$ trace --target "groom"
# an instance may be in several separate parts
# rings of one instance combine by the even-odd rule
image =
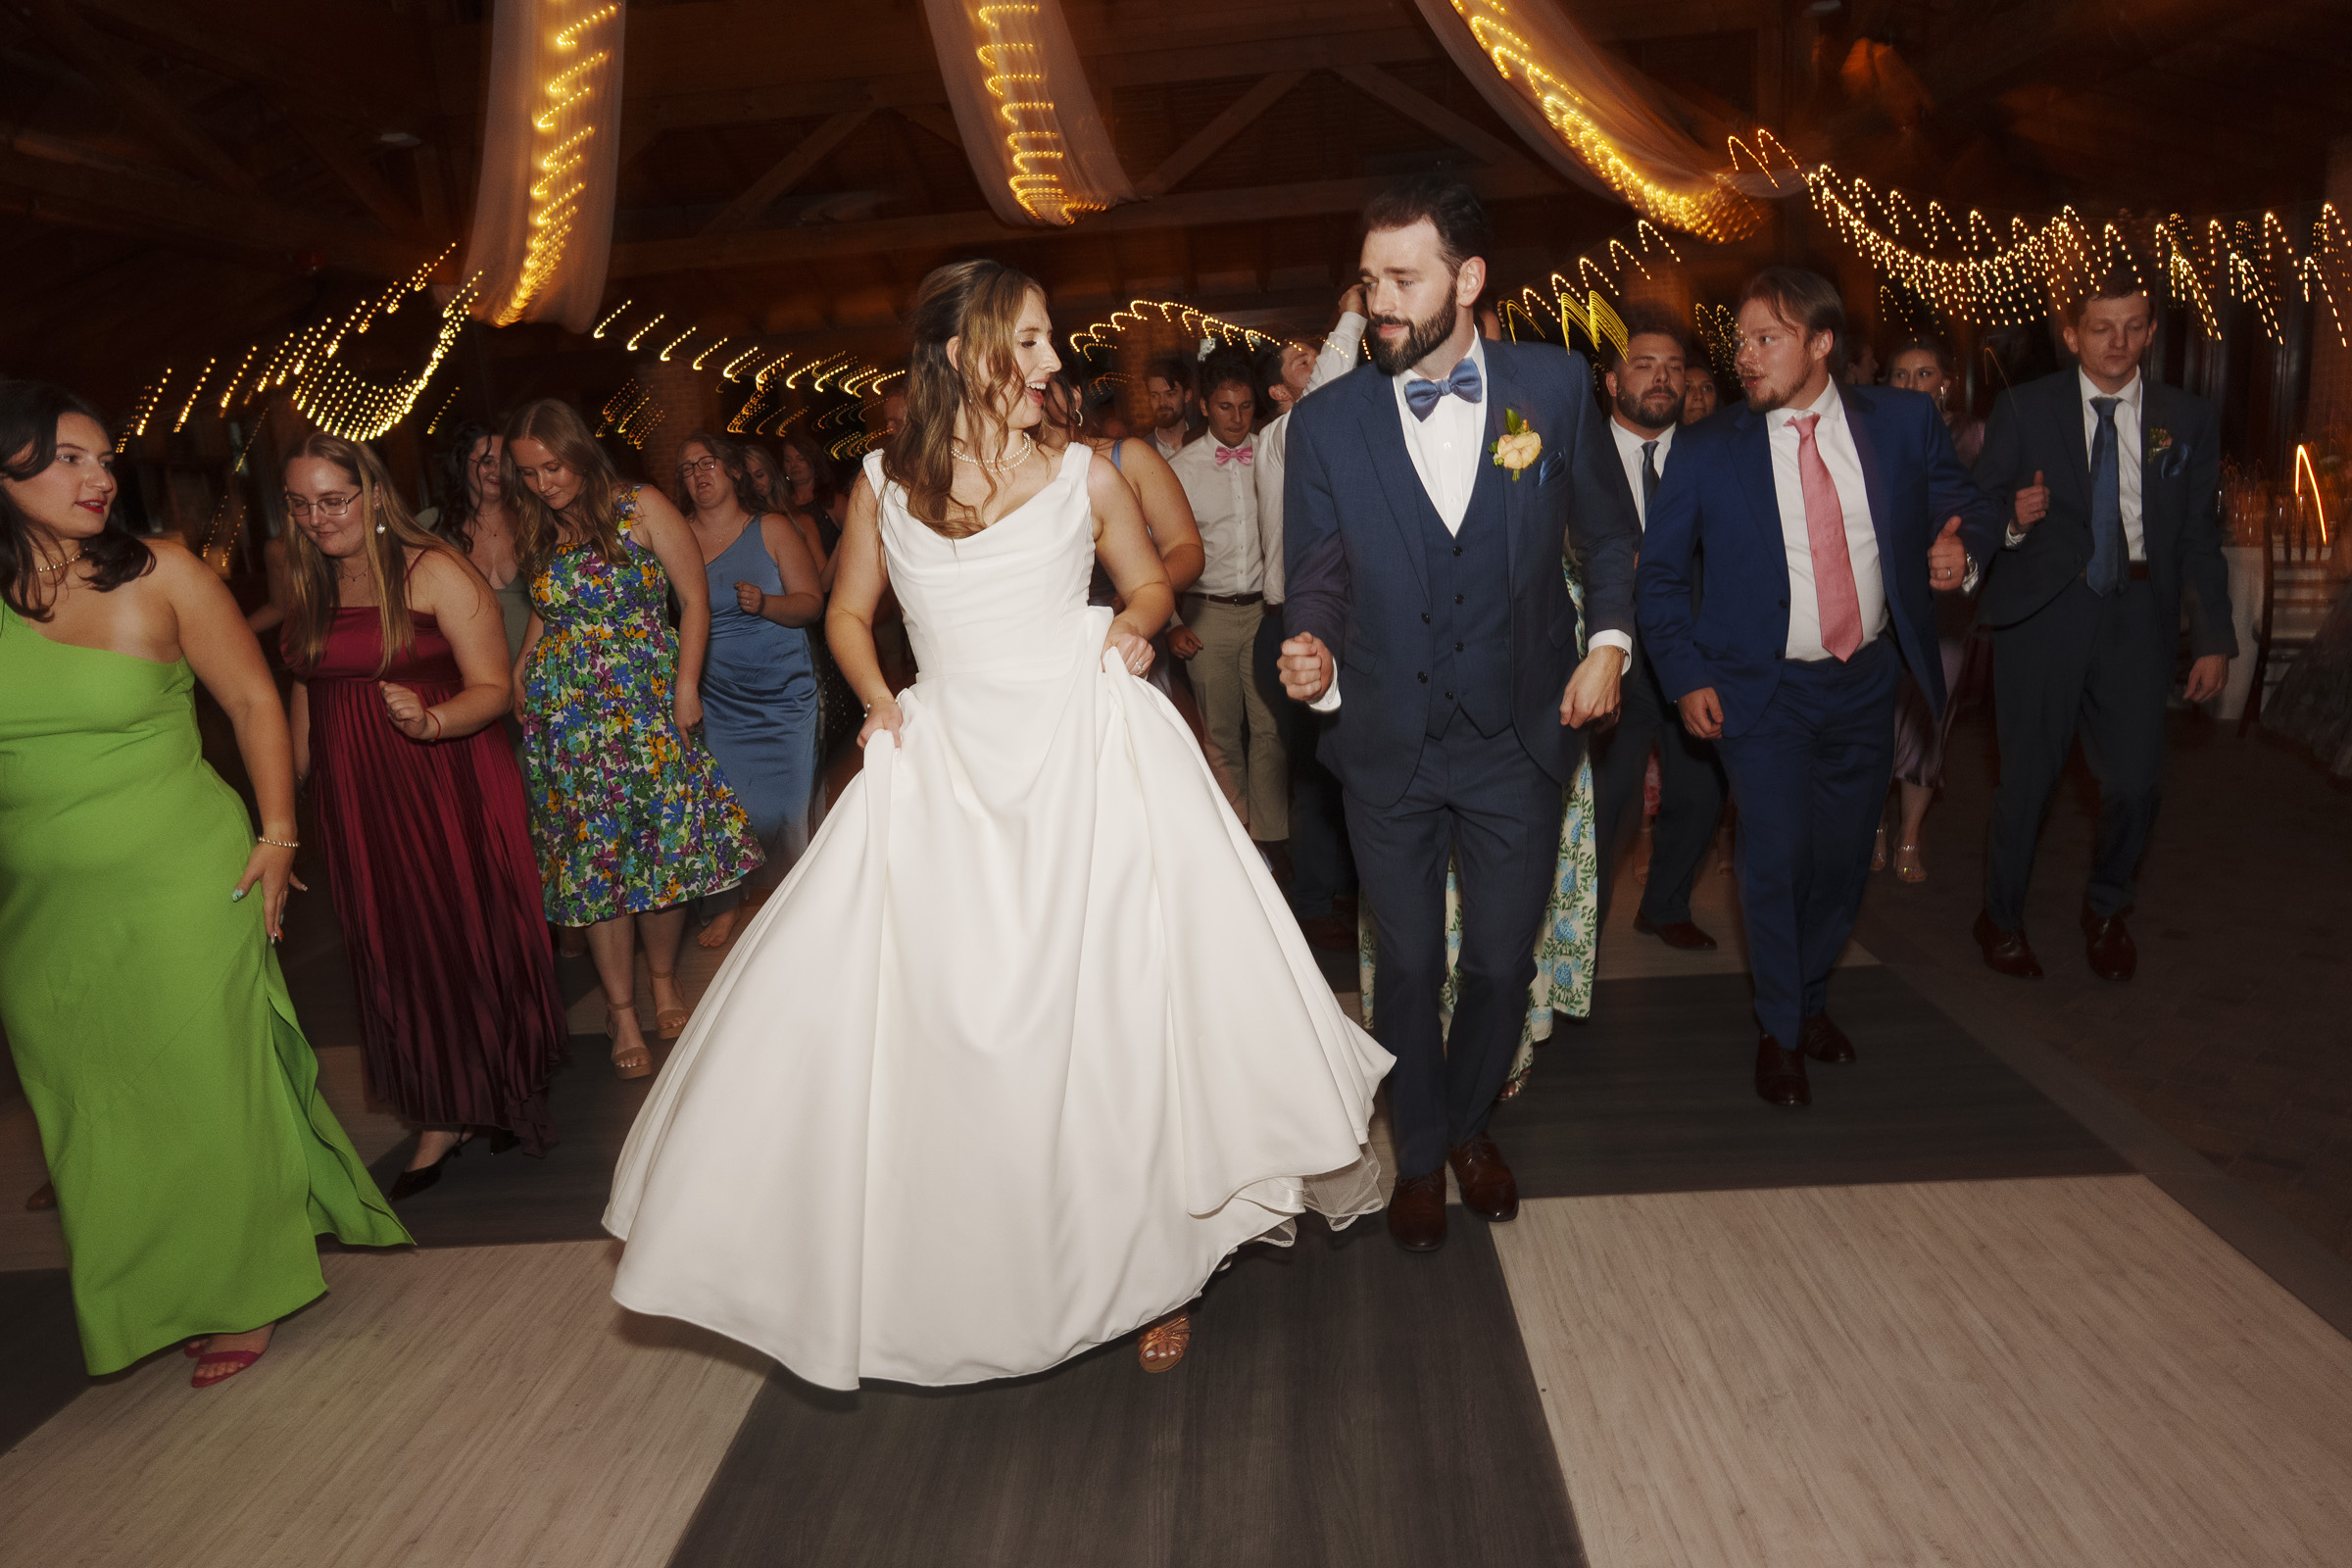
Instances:
[[[1491,244],[1482,208],[1466,185],[1425,178],[1394,188],[1367,207],[1361,262],[1374,362],[1301,401],[1291,417],[1284,507],[1288,593],[1280,676],[1288,695],[1331,715],[1319,752],[1343,785],[1349,835],[1378,934],[1377,1034],[1397,1059],[1390,1078],[1398,1179],[1387,1216],[1393,1237],[1408,1250],[1435,1250],[1446,1234],[1445,1169],[1450,1161],[1467,1206],[1491,1221],[1517,1213],[1516,1182],[1486,1127],[1521,1034],[1543,915],[1554,883],[1564,794],[1580,760],[1579,726],[1617,710],[1620,672],[1629,654],[1639,526],[1581,355],[1480,339],[1474,319]],[[1442,1033],[1439,1004],[1446,965],[1446,886],[1449,858],[1458,866],[1462,907],[1459,989],[1449,1033]],[[1577,662],[1577,611],[1562,577],[1570,548],[1582,564],[1592,653]]]

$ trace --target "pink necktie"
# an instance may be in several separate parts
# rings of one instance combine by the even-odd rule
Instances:
[[[1858,593],[1849,554],[1842,510],[1837,489],[1816,443],[1816,426],[1821,416],[1806,413],[1791,419],[1799,440],[1797,463],[1804,506],[1823,647],[1841,662],[1849,660],[1864,642]]]
[[[1216,448],[1215,459],[1216,465],[1221,467],[1232,462],[1238,462],[1247,466],[1252,466],[1253,449],[1250,447],[1228,447],[1221,444]]]

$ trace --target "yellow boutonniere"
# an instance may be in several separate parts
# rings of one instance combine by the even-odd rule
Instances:
[[[1505,433],[1490,445],[1494,463],[1509,471],[1515,483],[1522,471],[1536,462],[1542,450],[1542,435],[1532,429],[1517,410],[1506,410]]]

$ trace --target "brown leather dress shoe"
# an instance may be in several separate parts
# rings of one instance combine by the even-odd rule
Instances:
[[[2103,918],[2095,914],[2086,904],[2081,912],[2081,923],[2084,934],[2089,967],[2101,978],[2112,981],[2129,981],[2134,976],[2136,962],[2136,947],[2125,924],[2123,911]]]
[[[1788,1108],[1809,1107],[1810,1095],[1803,1054],[1799,1051],[1783,1048],[1770,1034],[1759,1037],[1754,1085],[1759,1096],[1769,1103]]]
[[[1799,1048],[1804,1054],[1825,1063],[1847,1064],[1856,1060],[1857,1054],[1850,1040],[1834,1022],[1826,1012],[1804,1018],[1800,1029]]]
[[[1656,924],[1638,912],[1632,924],[1637,932],[1655,936],[1672,948],[1684,950],[1715,950],[1718,945],[1715,939],[1689,920]]]
[[[1493,1222],[1504,1222],[1513,1219],[1518,1211],[1519,1198],[1514,1177],[1493,1139],[1482,1134],[1451,1150],[1449,1157],[1466,1208]]]
[[[2015,977],[2038,979],[2043,977],[2043,970],[2029,945],[2023,930],[2004,931],[1993,924],[1989,915],[1981,911],[1973,928],[1973,935],[1980,945],[1986,964],[2001,973]]]
[[[1443,1167],[1420,1177],[1397,1180],[1387,1212],[1389,1231],[1397,1244],[1407,1250],[1420,1252],[1435,1251],[1445,1243],[1446,1227],[1445,1171]]]

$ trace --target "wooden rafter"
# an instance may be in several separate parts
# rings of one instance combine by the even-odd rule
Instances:
[[[151,82],[125,57],[122,50],[101,37],[67,0],[20,0],[24,14],[45,40],[74,67],[110,92],[141,123],[161,153],[174,165],[221,188],[247,196],[258,196],[260,190],[250,174],[199,129],[171,97]]]
[[[1413,88],[1374,64],[1360,64],[1339,68],[1336,74],[1372,98],[1409,118],[1484,163],[1496,166],[1524,161],[1521,151]]]
[[[1007,226],[986,211],[977,211],[740,232],[715,242],[701,238],[636,242],[614,246],[609,276],[614,280],[676,271],[710,271],[784,265],[830,257],[998,244],[1034,244],[1047,237],[1040,230]],[[1354,211],[1381,188],[1380,180],[1343,179],[1275,186],[1184,193],[1122,206],[1084,218],[1074,232],[1087,236],[1141,230],[1256,222],[1302,216]],[[1473,170],[1465,177],[1486,200],[1502,200],[1557,194],[1563,186],[1557,178],[1526,162],[1503,168]]]
[[[767,171],[703,229],[700,238],[705,241],[720,238],[743,228],[841,145],[874,111],[870,104],[835,113]]]
[[[1160,196],[1229,144],[1234,138],[1304,79],[1306,72],[1294,70],[1275,73],[1262,78],[1185,142],[1157,168],[1135,184],[1139,193],[1147,198]]]
[[[421,235],[424,227],[416,211],[388,185],[362,154],[352,147],[343,128],[321,121],[306,107],[288,107],[287,119],[307,145],[389,233],[401,235]]]

